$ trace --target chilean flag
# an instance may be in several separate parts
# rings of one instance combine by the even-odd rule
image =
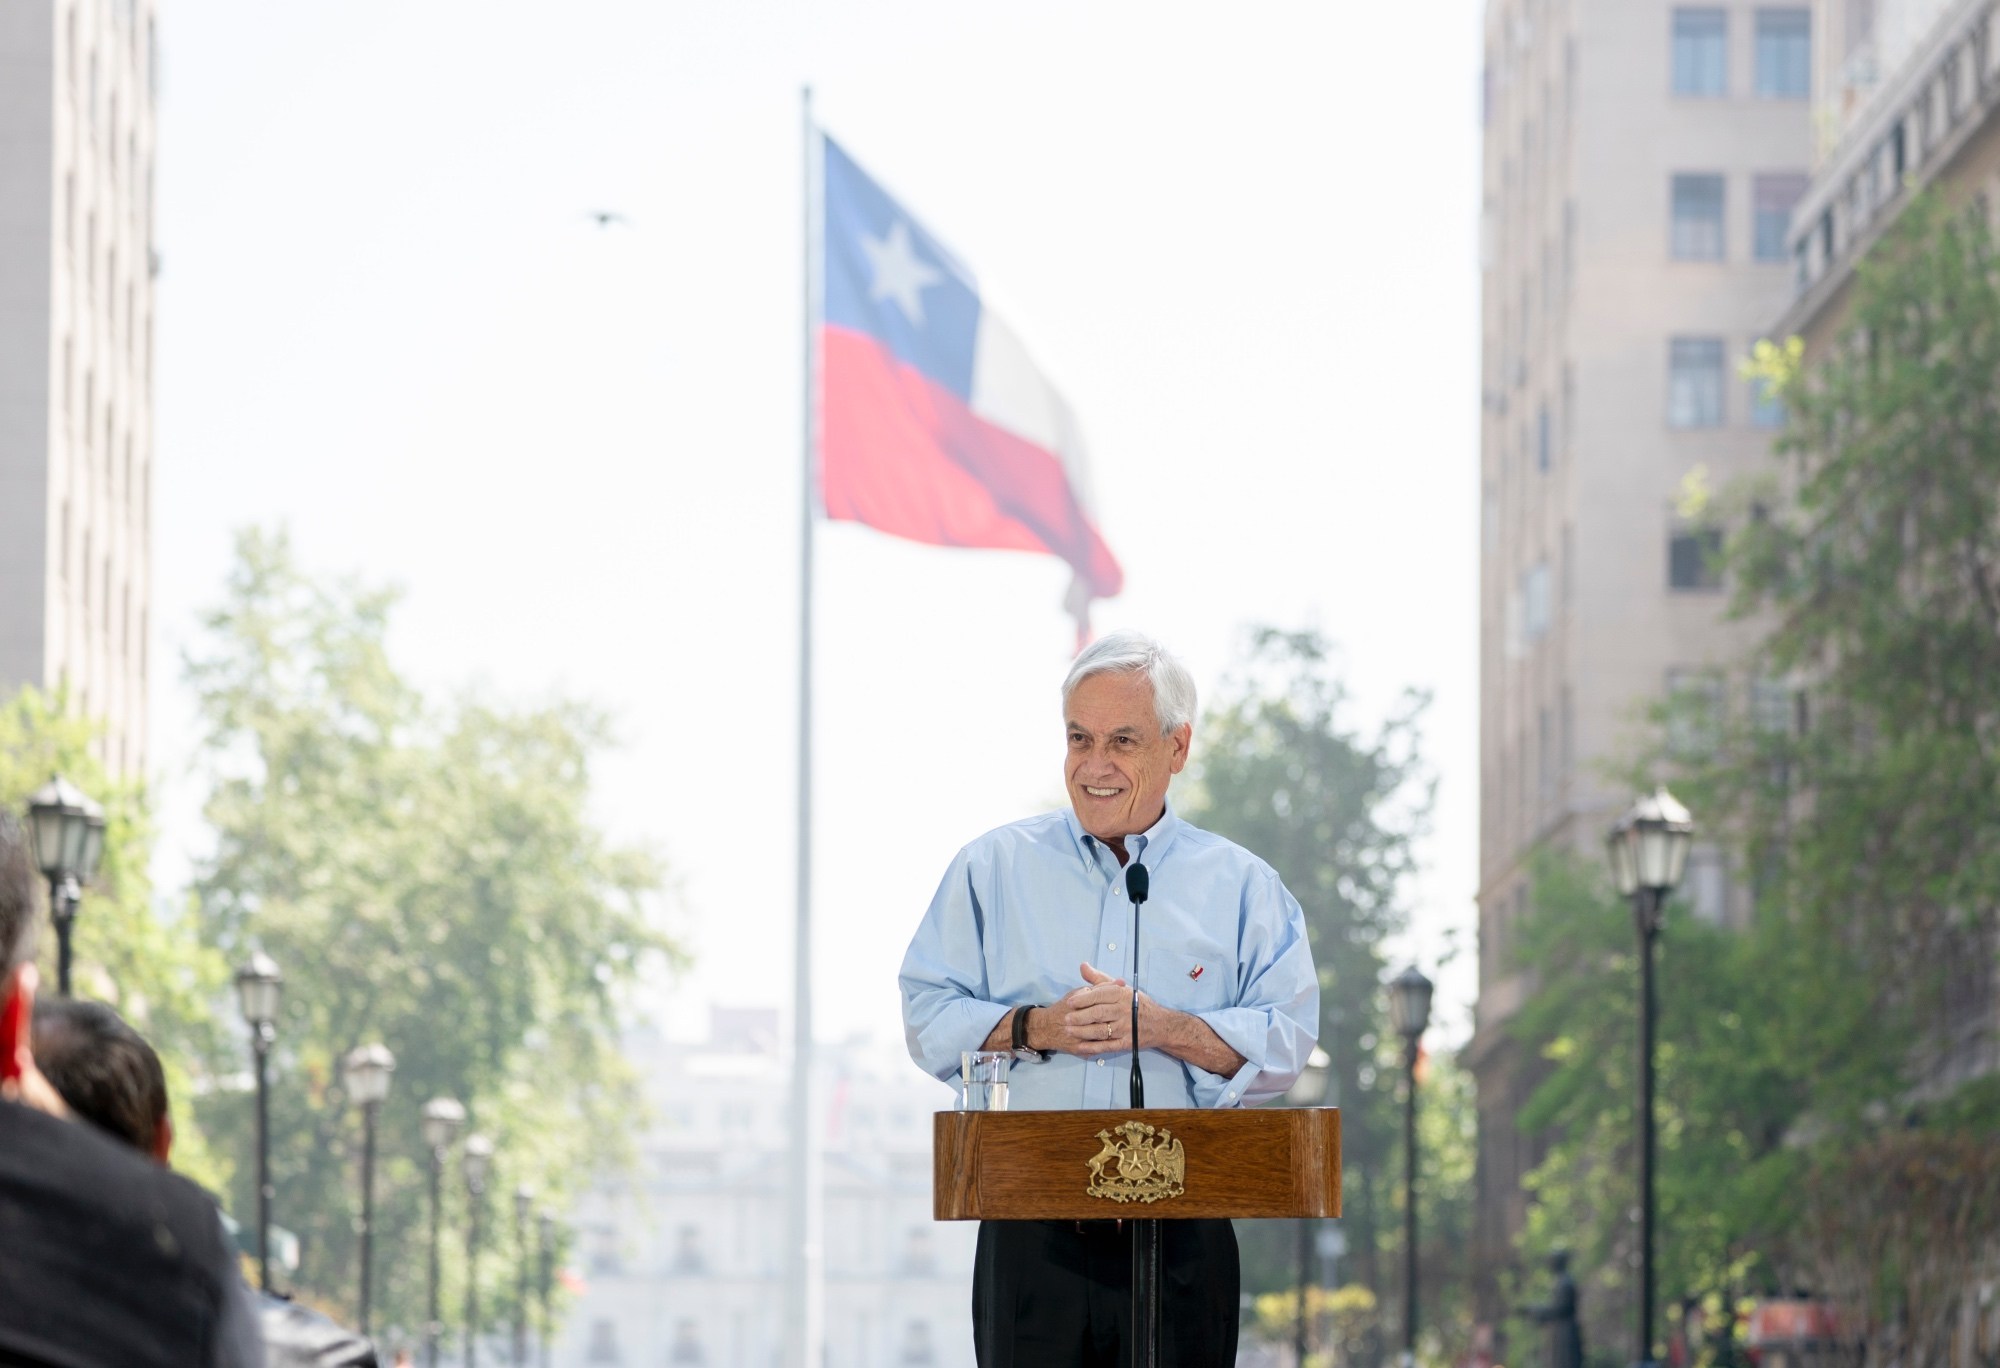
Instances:
[[[1023,550],[1058,555],[1075,571],[1067,604],[1085,636],[1088,600],[1118,594],[1123,575],[1087,509],[1081,438],[1068,405],[1035,366],[1020,342],[983,304],[971,272],[833,142],[823,137],[824,310],[821,337],[821,419],[818,475],[826,514],[931,545]]]

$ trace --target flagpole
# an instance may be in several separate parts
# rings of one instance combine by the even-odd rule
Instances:
[[[820,1258],[813,1147],[817,1138],[810,1123],[813,1050],[811,902],[812,814],[812,677],[813,563],[815,508],[817,272],[815,254],[815,129],[810,85],[801,88],[802,128],[802,244],[803,252],[801,480],[795,950],[792,1070],[789,1101],[790,1131],[785,1273],[785,1368],[818,1368],[821,1334],[818,1289]]]

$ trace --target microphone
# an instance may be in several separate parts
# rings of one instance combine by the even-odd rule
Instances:
[[[1138,1023],[1138,976],[1140,940],[1140,905],[1147,900],[1149,892],[1149,873],[1143,863],[1135,861],[1126,867],[1126,887],[1133,909],[1131,1029],[1132,1067],[1130,1083],[1130,1106],[1135,1109],[1144,1108],[1143,1078],[1139,1058]]]

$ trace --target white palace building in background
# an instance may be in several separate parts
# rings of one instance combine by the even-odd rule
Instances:
[[[637,1170],[590,1191],[572,1218],[577,1242],[570,1263],[586,1285],[565,1319],[552,1356],[555,1368],[773,1368],[781,1352],[787,1076],[775,1011],[716,1009],[707,1041],[690,1044],[643,1032],[627,1040],[626,1055],[643,1078],[652,1119],[640,1138]],[[926,1078],[895,1049],[875,1044],[821,1049],[823,1068],[816,1089],[825,1113],[823,1182],[825,1368],[971,1368],[970,1298],[975,1225],[934,1223],[931,1217],[931,1115],[952,1104],[951,1090]]]

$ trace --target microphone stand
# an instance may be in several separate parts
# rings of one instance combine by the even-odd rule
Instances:
[[[1157,1368],[1159,1333],[1159,1292],[1161,1273],[1161,1231],[1158,1219],[1133,1219],[1132,1224],[1132,1336],[1130,1361],[1134,1368]],[[1132,962],[1130,1107],[1135,1110],[1144,1108],[1144,1086],[1139,1054],[1137,979],[1140,960],[1140,907],[1149,894],[1149,876],[1144,864],[1135,862],[1126,869],[1126,883],[1133,910]]]

